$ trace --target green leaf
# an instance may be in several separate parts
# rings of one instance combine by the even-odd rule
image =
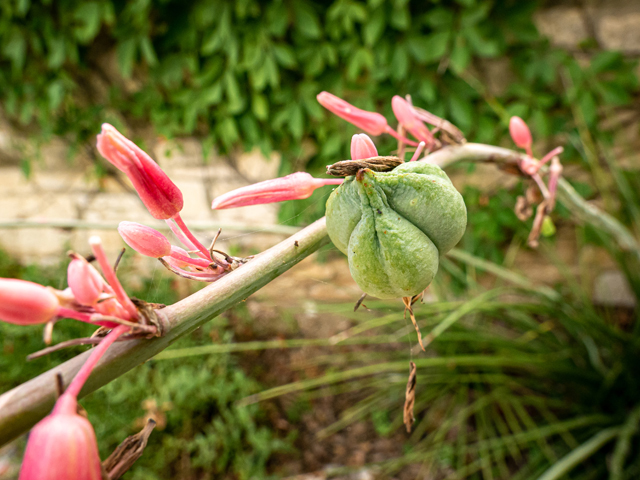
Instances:
[[[365,48],[360,48],[348,61],[346,73],[347,79],[354,82],[361,74],[363,70],[369,71],[373,68],[374,60],[371,51]]]
[[[457,36],[453,49],[450,55],[450,65],[454,73],[459,74],[465,71],[469,64],[471,60],[471,52],[464,39],[462,36]]]
[[[446,52],[450,36],[450,31],[440,31],[425,37],[421,36],[412,38],[408,40],[407,45],[414,58],[420,63],[432,63],[441,59],[441,58]]]
[[[302,137],[304,130],[304,117],[302,107],[297,103],[291,106],[293,107],[290,110],[290,115],[288,125],[290,130],[292,134],[295,139],[300,140]]]
[[[51,111],[55,111],[60,105],[64,97],[65,92],[64,87],[62,80],[56,80],[49,84],[47,88],[47,94],[49,101],[49,107]]]
[[[136,40],[133,38],[128,38],[117,45],[117,56],[119,68],[121,73],[124,78],[130,78],[133,70],[136,52]]]
[[[26,54],[26,41],[22,32],[17,28],[13,28],[9,40],[4,43],[3,50],[4,55],[11,60],[13,74],[16,75],[22,71],[24,65]]]
[[[577,466],[583,463],[596,452],[602,448],[607,443],[617,436],[620,430],[619,426],[602,430],[578,447],[573,450],[567,455],[555,463],[538,478],[538,480],[557,480],[562,478],[570,471]]]
[[[593,96],[590,92],[586,91],[582,91],[578,98],[578,104],[581,112],[587,125],[592,126],[596,124],[597,118],[597,109],[595,101]]]
[[[101,23],[102,11],[99,2],[82,2],[73,13],[73,17],[76,24],[74,28],[74,34],[77,40],[82,44],[86,44],[95,38],[100,28]]]
[[[288,45],[284,44],[279,44],[272,47],[274,55],[278,63],[284,67],[292,69],[297,65],[297,63],[294,50]]]
[[[463,131],[469,131],[473,123],[474,113],[473,105],[468,101],[455,94],[451,93],[449,99],[449,109],[453,123],[459,127]]]
[[[322,33],[321,26],[316,13],[310,5],[303,1],[298,1],[294,3],[295,18],[295,22],[294,24],[296,29],[301,35],[310,39],[316,39],[321,37]]]
[[[145,60],[147,64],[151,67],[155,66],[158,62],[151,40],[147,37],[143,37],[140,42],[140,49],[142,56]]]
[[[397,8],[395,8],[390,16],[390,25],[397,30],[404,31],[408,29],[410,25],[410,13],[407,5]]]
[[[236,114],[242,111],[245,105],[244,99],[237,80],[235,76],[232,72],[227,72],[224,78],[225,89],[227,100],[227,105],[228,111],[232,114]]]
[[[366,47],[371,47],[379,41],[386,26],[386,16],[383,9],[379,7],[371,16],[368,22],[365,23],[363,27],[363,36]]]
[[[473,26],[468,28],[463,29],[462,33],[466,37],[471,48],[479,55],[483,57],[493,57],[497,56],[500,50],[497,41],[492,38],[486,38],[482,35],[477,27]]]
[[[58,36],[54,37],[47,37],[47,44],[49,51],[47,62],[48,67],[53,70],[57,69],[61,67],[65,60],[65,41],[63,36]]]
[[[253,114],[260,120],[267,120],[269,113],[269,105],[267,100],[265,96],[261,94],[255,93],[252,96],[252,102],[251,106]]]
[[[409,64],[409,59],[407,49],[404,44],[398,44],[394,50],[392,59],[391,64],[391,75],[395,80],[404,79],[407,75]]]
[[[615,51],[604,51],[595,55],[591,60],[589,68],[593,74],[597,74],[602,72],[607,71],[619,66],[622,62],[624,58],[621,52]]]
[[[216,82],[216,83],[205,89],[200,92],[199,97],[199,101],[206,107],[219,104],[222,99],[222,93],[223,91],[222,86],[222,82]]]
[[[424,15],[424,22],[428,25],[434,29],[449,29],[453,25],[454,13],[452,9],[448,8],[440,7],[429,9],[429,11]]]

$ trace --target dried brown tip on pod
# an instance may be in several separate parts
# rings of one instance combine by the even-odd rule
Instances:
[[[369,169],[376,172],[386,172],[392,170],[404,162],[400,157],[394,156],[378,156],[365,159],[355,160],[346,160],[337,162],[327,166],[327,174],[334,176],[343,177],[355,175],[360,169]]]
[[[410,362],[410,372],[407,383],[405,395],[405,402],[404,406],[403,419],[407,432],[410,433],[415,420],[414,415],[415,393],[415,389],[417,381],[417,368],[415,362]]]

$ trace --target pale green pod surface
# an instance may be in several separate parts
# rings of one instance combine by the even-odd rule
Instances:
[[[360,193],[362,217],[350,236],[348,247],[348,258],[351,275],[364,292],[379,298],[396,298],[416,295],[424,290],[432,280],[438,269],[438,250],[430,239],[419,229],[389,207],[385,194],[375,183],[373,175],[366,173],[362,182],[354,182]]]
[[[455,188],[444,172],[437,166],[421,162],[409,162],[401,165],[390,172],[376,174],[376,180],[386,194],[390,207],[423,231],[434,243],[442,256],[459,242],[466,229],[467,217],[466,207],[462,196]]]
[[[346,178],[343,184],[333,191],[327,201],[326,208],[326,215],[327,229],[331,239],[334,244],[340,251],[346,255],[350,237],[354,229],[360,220],[362,215],[361,206],[361,200],[356,186],[355,177],[351,176]]]
[[[361,170],[357,177],[348,177],[343,184],[332,193],[327,202],[327,228],[329,235],[336,247],[348,256],[351,274],[356,282],[365,293],[381,298],[394,298],[416,295],[426,288],[437,272],[440,256],[453,247],[460,239],[466,227],[466,209],[462,197],[439,167],[422,162],[409,162],[401,165],[392,171],[383,173]]]

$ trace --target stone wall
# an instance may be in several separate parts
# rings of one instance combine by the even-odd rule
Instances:
[[[42,148],[38,160],[34,161],[31,177],[28,181],[14,159],[17,151],[28,150],[28,138],[17,136],[6,124],[0,131],[0,221],[25,220],[49,222],[59,220],[72,219],[103,227],[86,229],[34,228],[0,229],[0,247],[19,260],[25,262],[55,263],[68,248],[87,253],[89,235],[101,235],[108,253],[113,256],[124,244],[113,227],[120,221],[127,220],[160,227],[165,226],[151,217],[124,176],[99,178],[94,173],[93,162],[88,154],[81,154],[70,163],[67,158],[68,151],[62,142],[55,140]],[[205,159],[199,143],[193,139],[170,141],[157,138],[148,138],[146,144],[151,146],[150,153],[184,193],[183,219],[188,224],[211,226],[198,234],[206,241],[217,231],[216,225],[225,226],[220,244],[221,248],[229,248],[229,242],[256,249],[264,249],[282,238],[283,234],[260,233],[260,229],[268,229],[277,223],[277,205],[263,205],[230,210],[212,211],[209,206],[214,197],[238,187],[277,176],[280,160],[277,154],[266,160],[258,151],[240,155],[233,161],[213,155]]]

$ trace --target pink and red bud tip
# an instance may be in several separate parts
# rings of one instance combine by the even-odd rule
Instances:
[[[374,143],[373,142],[370,137],[365,134],[357,134],[353,135],[351,143],[351,160],[357,160],[370,158],[378,156],[378,153]]]
[[[126,244],[139,253],[146,256],[156,258],[160,258],[171,254],[171,245],[168,239],[158,231],[150,227],[133,222],[124,221],[119,224],[118,231]]]
[[[102,156],[127,175],[145,205],[153,217],[157,219],[169,219],[178,214],[183,209],[183,200],[182,193],[157,164],[140,148],[121,134],[112,126],[108,124],[102,124],[102,133],[97,136],[97,147]]]
[[[22,280],[14,279],[0,278],[0,320],[10,323],[20,325],[28,325],[43,324],[49,321],[56,315],[59,308],[59,301],[55,294],[47,288],[41,285]]]
[[[212,209],[223,209],[277,202],[288,200],[301,199],[309,198],[314,190],[325,185],[336,184],[342,183],[343,179],[317,179],[305,172],[298,172],[279,178],[265,181],[237,189],[217,197],[212,204]]]
[[[512,139],[517,146],[526,150],[528,155],[532,156],[532,137],[528,126],[519,116],[514,116],[510,118],[509,131]]]
[[[91,424],[88,420],[77,413],[77,399],[70,394],[63,394],[58,400],[52,413],[37,424],[31,431],[20,474],[19,480],[102,480],[101,466],[95,433]]]
[[[317,95],[318,102],[324,107],[333,113],[368,133],[375,136],[381,135],[386,132],[388,126],[387,121],[384,116],[378,113],[362,110],[356,107],[328,92],[324,91]]]
[[[67,281],[75,299],[80,305],[95,305],[99,299],[104,287],[104,281],[102,277],[96,269],[80,255],[73,254],[73,258],[68,267],[67,274]]]
[[[415,115],[411,106],[407,101],[398,95],[397,95],[392,98],[392,107],[394,114],[401,125],[417,139],[424,142],[428,145],[432,143],[434,138],[432,133],[420,119]]]

